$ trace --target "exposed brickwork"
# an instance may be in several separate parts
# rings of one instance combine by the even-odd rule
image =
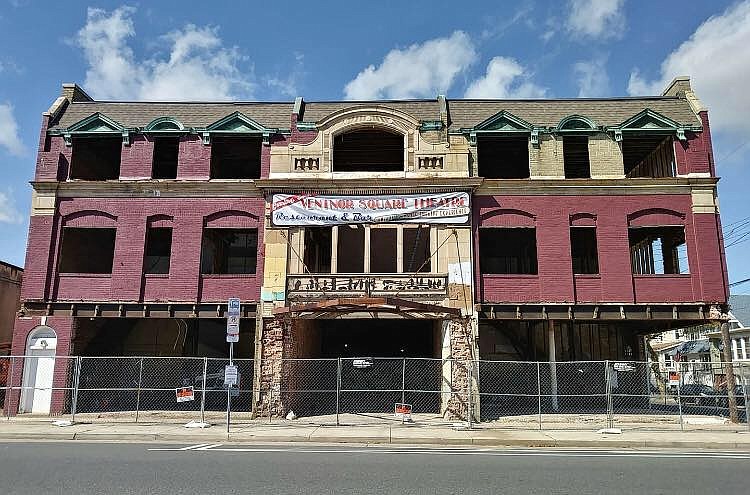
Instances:
[[[469,402],[477,403],[472,397],[469,388],[473,366],[472,361],[477,358],[473,354],[471,327],[467,321],[447,321],[448,329],[450,333],[451,356],[451,394],[443,414],[444,418],[450,421],[460,420],[465,422],[468,418]],[[471,416],[476,416],[474,411]]]
[[[598,296],[598,302],[726,302],[726,289],[716,216],[708,214],[692,214],[690,195],[641,195],[637,196],[509,196],[503,197],[475,196],[475,227],[537,226],[538,275],[480,275],[479,263],[475,264],[478,302],[543,302],[558,303],[591,302]],[[629,215],[633,225],[674,225],[676,221],[685,225],[690,275],[633,277],[629,257],[628,233]],[[600,277],[596,280],[581,282],[579,293],[574,292],[569,232],[570,216],[578,213],[588,213],[596,216]],[[663,213],[666,205],[679,215]],[[475,250],[478,250],[478,236],[475,234]]]

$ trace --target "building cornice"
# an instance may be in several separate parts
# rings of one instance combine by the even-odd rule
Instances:
[[[655,178],[653,179],[501,179],[485,179],[479,187],[473,192],[477,195],[489,196],[496,195],[635,195],[658,194],[690,194],[694,188],[712,188],[716,186],[718,178]]]

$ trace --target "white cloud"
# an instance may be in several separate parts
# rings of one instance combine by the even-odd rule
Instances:
[[[547,90],[529,81],[527,71],[515,59],[497,56],[490,61],[484,76],[472,82],[467,89],[465,94],[465,98],[532,98],[545,96]]]
[[[13,113],[13,107],[8,103],[0,104],[0,148],[5,148],[11,155],[21,156],[26,153],[26,148],[21,141],[18,134],[18,126]]]
[[[475,62],[477,55],[470,37],[462,31],[456,31],[451,36],[429,40],[421,44],[414,44],[404,49],[394,49],[389,52],[378,67],[371,65],[363,70],[345,86],[344,91],[346,99],[383,99],[433,97],[440,93],[445,93],[453,84],[457,76],[465,71]]]
[[[583,38],[595,38],[604,39],[622,36],[625,28],[625,15],[623,11],[625,0],[569,0],[569,14],[566,23],[567,30],[575,36]]]
[[[4,192],[0,191],[0,222],[11,223],[23,223],[23,215],[16,209],[14,200],[10,192]]]
[[[662,62],[659,76],[653,80],[646,80],[636,69],[631,73],[628,88],[630,95],[660,94],[674,77],[680,75],[690,75],[693,89],[710,110],[713,130],[734,131],[744,135],[750,132],[750,103],[745,84],[750,78],[750,1],[745,1],[731,7],[720,15],[711,17],[698,27],[694,33]]]
[[[578,97],[602,97],[607,96],[610,92],[609,79],[606,67],[607,58],[603,57],[585,61],[580,61],[574,64],[573,70],[579,89]]]
[[[253,88],[252,79],[252,67],[244,72],[240,67],[245,60],[236,47],[225,47],[216,27],[201,27],[190,24],[181,29],[170,32],[159,38],[169,47],[168,57],[154,56],[139,60],[127,42],[136,35],[132,17],[135,12],[133,7],[123,6],[109,13],[101,9],[89,8],[86,25],[78,32],[76,42],[83,50],[88,66],[84,86],[95,97],[101,99],[170,100],[225,100],[251,97]]]

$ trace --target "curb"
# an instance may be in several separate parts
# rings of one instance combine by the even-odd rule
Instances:
[[[331,444],[382,445],[465,446],[533,448],[642,448],[720,450],[737,450],[750,451],[750,444],[745,442],[687,441],[644,441],[621,439],[614,440],[528,439],[454,438],[408,438],[404,437],[388,438],[381,436],[333,436],[323,435],[319,436],[297,435],[279,436],[257,435],[222,435],[208,434],[197,436],[185,436],[177,434],[141,433],[94,433],[90,432],[68,433],[46,433],[42,435],[34,435],[22,432],[16,433],[10,432],[0,435],[0,442],[24,440],[29,441],[109,441],[195,443],[203,442],[232,443],[282,443],[301,444],[312,443]]]

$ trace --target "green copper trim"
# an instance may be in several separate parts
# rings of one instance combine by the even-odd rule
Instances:
[[[434,131],[443,129],[443,122],[439,121],[423,121],[420,125],[419,130],[423,132],[424,131]]]
[[[169,133],[184,133],[189,131],[180,121],[173,117],[166,116],[155,119],[146,126],[142,131],[144,134]]]

